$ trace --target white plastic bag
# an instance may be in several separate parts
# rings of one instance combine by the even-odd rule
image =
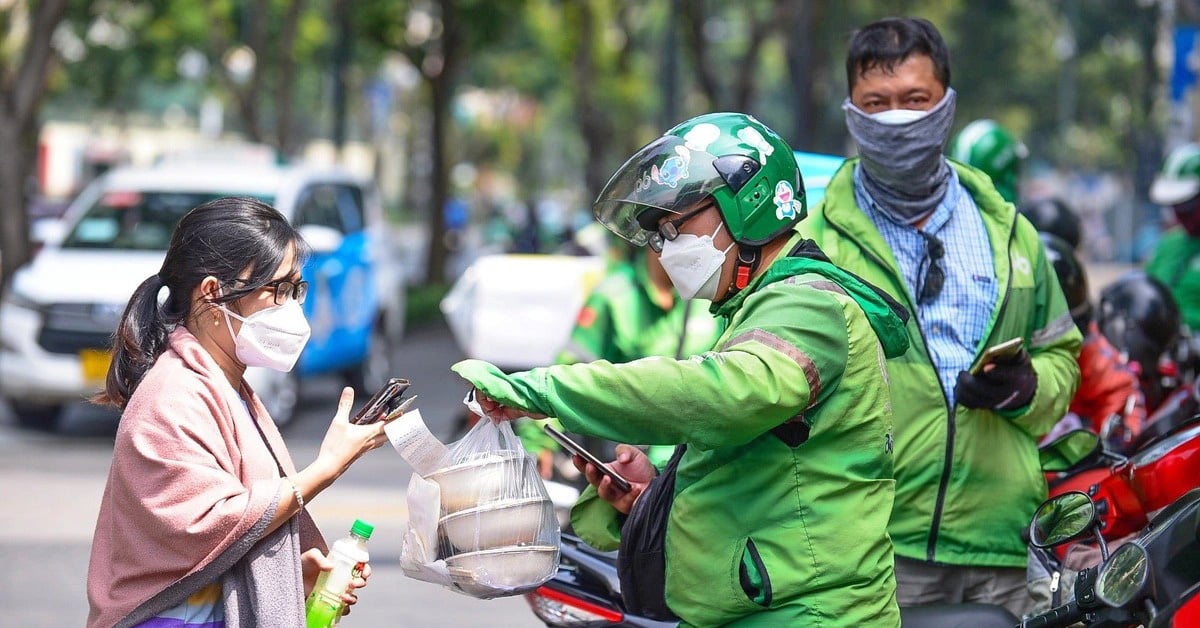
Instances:
[[[413,578],[442,584],[473,597],[484,599],[521,594],[537,587],[557,573],[560,531],[554,508],[531,456],[527,454],[508,422],[498,424],[484,418],[449,450],[448,464],[421,477],[413,476],[409,486],[409,526],[403,542],[401,561],[405,573]]]

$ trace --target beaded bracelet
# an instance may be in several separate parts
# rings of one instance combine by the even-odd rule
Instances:
[[[288,481],[291,486],[300,510],[303,510],[305,506],[305,501],[301,492],[294,480],[290,477],[285,476],[284,479]]]

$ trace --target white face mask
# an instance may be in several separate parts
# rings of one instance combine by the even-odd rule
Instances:
[[[733,242],[723,251],[713,246],[713,239],[724,223],[717,227],[712,235],[699,236],[692,234],[681,233],[673,240],[664,240],[660,258],[660,262],[682,299],[692,299],[697,298],[715,300],[720,274],[727,253],[733,246]]]
[[[925,117],[930,112],[921,110],[899,109],[891,109],[870,114],[871,119],[882,124],[897,126],[911,123]]]
[[[231,311],[223,304],[215,305],[226,314],[226,326],[234,340],[236,357],[247,366],[265,367],[282,372],[291,372],[310,336],[311,331],[299,302],[290,297],[284,304],[261,310],[245,318]],[[242,322],[241,329],[235,335],[229,317],[233,317]]]

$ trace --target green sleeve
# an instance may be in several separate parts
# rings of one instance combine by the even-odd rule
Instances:
[[[843,307],[830,293],[780,282],[747,297],[740,311],[736,313],[721,348],[684,360],[651,357],[620,365],[603,362],[550,367],[506,375],[491,364],[470,360],[455,364],[452,369],[500,403],[560,418],[568,430],[620,442],[649,443],[688,443],[702,450],[746,443],[803,411],[836,386],[845,368],[848,338]]]
[[[591,546],[602,551],[616,550],[619,546],[621,535],[620,513],[612,505],[600,498],[594,486],[589,485],[583,492],[571,512],[571,523],[573,532]]]
[[[555,419],[548,419],[544,421],[528,419],[516,420],[514,427],[515,432],[527,452],[536,456],[539,452],[546,451],[557,452],[560,448],[557,442],[548,436],[543,429],[543,425],[547,423],[561,430],[561,423]]]
[[[1152,250],[1150,259],[1146,262],[1145,271],[1151,277],[1171,286],[1178,274],[1178,266],[1182,261],[1180,252],[1175,239],[1175,233],[1168,232],[1160,238],[1158,243]]]
[[[1053,269],[1047,261],[1043,249],[1038,247],[1036,270],[1037,310],[1034,319],[1035,328],[1030,335],[1029,350],[1037,380],[1034,397],[1026,408],[1010,416],[1019,427],[1036,437],[1044,435],[1066,414],[1071,400],[1079,384],[1080,374],[1077,358],[1082,344],[1082,335],[1074,323],[1066,304],[1065,297]]]

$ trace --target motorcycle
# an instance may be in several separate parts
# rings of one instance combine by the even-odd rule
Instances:
[[[1050,628],[1070,626],[1082,621],[1087,626],[1111,628],[1138,626],[1153,628],[1196,626],[1200,616],[1200,488],[1185,494],[1155,515],[1139,535],[1110,553],[1101,531],[1103,526],[1094,501],[1085,493],[1074,491],[1063,493],[1044,502],[1034,514],[1029,530],[1030,544],[1037,548],[1047,549],[1089,537],[1098,542],[1103,560],[1099,566],[1083,569],[1075,581],[1073,600],[1020,622],[1018,628]]]
[[[1089,495],[1094,500],[1103,539],[1112,540],[1133,534],[1145,527],[1152,513],[1166,507],[1186,493],[1200,486],[1200,416],[1188,408],[1190,404],[1164,406],[1156,413],[1159,417],[1147,423],[1147,431],[1134,440],[1134,448],[1127,456],[1103,446],[1103,440],[1084,429],[1070,432],[1041,449],[1043,469],[1046,473],[1050,497],[1075,491]],[[1045,453],[1071,442],[1074,449],[1087,448],[1090,442],[1095,448],[1066,466],[1063,455]]]
[[[676,622],[665,622],[630,614],[622,601],[617,570],[617,552],[607,552],[594,549],[573,535],[562,534],[559,570],[553,578],[525,596],[535,615],[549,627],[609,626],[617,627],[670,628],[676,626]],[[911,606],[900,609],[902,626],[906,628],[1011,628],[1018,619],[1001,607],[981,604]]]

